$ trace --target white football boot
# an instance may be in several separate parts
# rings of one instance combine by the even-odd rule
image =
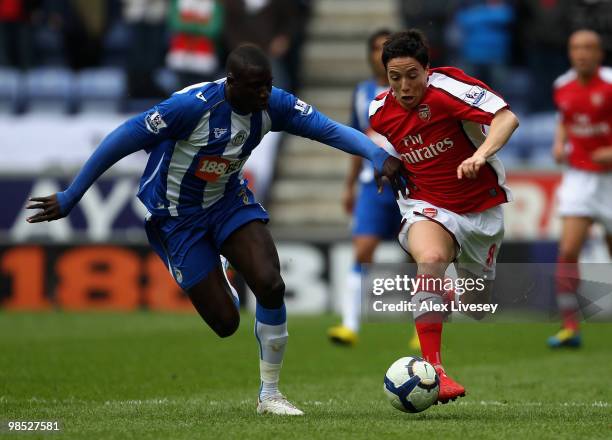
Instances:
[[[293,416],[300,416],[304,415],[304,412],[297,408],[285,398],[282,394],[279,393],[272,396],[264,398],[262,401],[258,399],[257,412],[259,414],[269,414]]]

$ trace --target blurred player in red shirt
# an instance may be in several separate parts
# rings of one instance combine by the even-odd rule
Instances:
[[[572,68],[554,82],[554,100],[560,114],[553,147],[553,154],[557,162],[567,164],[562,183],[558,191],[559,211],[562,218],[562,229],[559,247],[557,274],[557,301],[563,320],[563,327],[557,334],[549,338],[548,342],[550,347],[579,347],[581,343],[578,312],[579,306],[576,293],[579,283],[578,258],[591,226],[596,220],[604,226],[609,251],[612,255],[612,69],[601,65],[603,58],[602,42],[598,33],[588,30],[578,30],[569,37],[569,57]]]
[[[412,301],[416,306],[414,316],[424,358],[434,366],[440,378],[439,402],[446,403],[466,394],[464,387],[449,378],[442,367],[440,354],[442,323],[446,313],[432,310],[436,307],[448,305],[449,301],[459,301],[464,304],[487,303],[495,274],[495,261],[503,236],[503,215],[501,205],[512,198],[506,186],[503,166],[494,154],[508,141],[519,122],[503,99],[485,84],[452,67],[430,68],[428,46],[422,33],[417,29],[393,34],[384,45],[382,58],[386,69],[391,89],[377,97],[370,105],[370,121],[372,128],[387,138],[397,151],[411,176],[409,198],[398,201],[403,218],[399,238],[400,243],[417,263],[420,280],[419,288],[413,294]],[[482,289],[474,289],[459,296],[443,287],[445,270],[454,261],[460,278],[480,279]],[[470,313],[475,318],[484,318],[484,311]],[[483,126],[490,126],[487,135]]]

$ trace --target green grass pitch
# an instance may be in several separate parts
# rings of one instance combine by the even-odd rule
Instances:
[[[397,358],[412,354],[406,345],[412,329],[402,324],[369,324],[364,327],[359,345],[352,349],[331,346],[324,336],[328,326],[336,322],[336,317],[289,317],[290,340],[281,379],[282,391],[307,413],[302,419],[255,415],[258,380],[257,347],[252,332],[253,316],[244,315],[239,333],[226,340],[217,339],[195,314],[68,314],[64,313],[28,314],[0,312],[0,419],[3,424],[0,437],[12,438],[221,439],[311,439],[496,438],[548,438],[555,439],[612,438],[612,324],[591,324],[584,327],[585,348],[578,351],[552,352],[545,347],[545,337],[557,329],[550,324],[475,324],[455,323],[445,326],[444,359],[448,373],[467,387],[468,396],[452,404],[435,406],[419,414],[401,414],[388,404],[382,392],[385,369]],[[8,420],[59,420],[63,431],[54,434],[8,433],[5,426]]]

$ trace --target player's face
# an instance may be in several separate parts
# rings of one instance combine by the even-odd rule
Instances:
[[[428,69],[424,67],[415,59],[411,57],[404,57],[400,58],[394,58],[389,61],[387,65],[387,76],[391,87],[396,98],[402,107],[409,110],[414,108],[421,102],[427,87]]]
[[[569,57],[572,65],[579,75],[590,76],[594,74],[602,61],[603,53],[600,40],[596,33],[589,31],[578,31],[571,36],[569,42]]]
[[[382,62],[382,56],[383,46],[385,42],[388,38],[388,36],[384,35],[377,38],[370,49],[370,63],[373,73],[376,78],[386,78],[386,74],[384,66]]]
[[[230,87],[230,104],[243,113],[250,113],[267,109],[272,86],[272,76],[269,70],[249,66],[244,71],[237,73],[228,73],[228,84]]]

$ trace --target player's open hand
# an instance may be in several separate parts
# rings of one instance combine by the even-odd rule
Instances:
[[[35,202],[27,206],[26,209],[38,209],[40,211],[26,219],[28,223],[35,223],[59,219],[65,216],[61,211],[59,202],[57,198],[57,194],[45,197],[33,197],[28,200],[31,202]]]
[[[608,146],[610,147],[605,147],[599,148],[592,153],[591,158],[595,163],[602,165],[612,165],[612,146]]]
[[[398,191],[404,199],[408,198],[410,179],[410,174],[401,160],[390,155],[385,161],[381,173],[375,172],[375,178],[379,194],[382,193],[383,187],[383,179],[386,179],[390,184],[397,200],[398,197]]]
[[[475,179],[476,178],[481,167],[486,163],[486,159],[482,156],[477,154],[475,154],[469,158],[465,160],[458,166],[457,171],[457,178],[461,179],[464,177],[471,179]]]

